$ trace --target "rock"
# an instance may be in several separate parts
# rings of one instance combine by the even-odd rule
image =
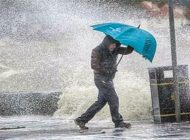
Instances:
[[[141,4],[141,8],[142,7],[147,10],[150,11],[152,10],[153,6],[152,2],[147,1],[143,1]]]
[[[142,7],[149,12],[151,16],[156,17],[160,16],[163,17],[168,15],[168,13],[169,9],[168,4],[161,3],[155,4],[151,2],[147,1],[143,1],[142,3],[141,1],[141,7]],[[175,7],[174,10],[175,17],[179,18],[183,18],[184,17],[184,13],[182,8],[180,7]]]
[[[31,114],[36,115],[53,115],[54,113],[57,109],[57,103],[59,99],[59,94],[60,96],[61,92],[55,92],[51,93],[0,93],[0,115],[4,116],[15,115],[27,115]]]

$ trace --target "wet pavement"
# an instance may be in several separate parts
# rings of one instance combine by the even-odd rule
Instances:
[[[86,126],[90,127],[88,131],[81,131],[77,128],[73,122],[73,120],[56,118],[52,117],[36,116],[23,116],[18,117],[14,117],[0,117],[0,129],[4,129],[0,131],[0,140],[74,140],[84,139],[93,140],[99,140],[104,139],[109,140],[117,139],[137,140],[141,139],[142,140],[156,139],[167,140],[177,140],[181,139],[182,140],[186,139],[186,140],[190,139],[190,123],[172,124],[155,124],[151,122],[146,121],[136,122],[132,122],[132,129],[114,129],[113,125],[111,121],[99,121],[93,120]]]

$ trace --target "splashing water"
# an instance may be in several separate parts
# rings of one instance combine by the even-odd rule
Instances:
[[[117,21],[135,25],[141,24],[141,27],[153,32],[157,39],[159,47],[153,65],[170,65],[171,61],[170,55],[170,47],[168,21],[165,19],[148,19],[144,18],[145,13],[140,12],[136,9],[134,9],[138,12],[134,14],[134,10],[132,10],[131,7],[119,7],[116,5],[110,5],[108,3],[100,7],[94,6],[91,15],[82,15],[82,18],[77,20],[77,26],[81,28],[75,31],[77,35],[76,40],[71,43],[70,49],[75,48],[72,51],[73,57],[68,60],[70,65],[62,68],[59,72],[62,74],[63,82],[63,94],[60,98],[59,105],[59,110],[54,114],[57,116],[63,116],[67,115],[67,117],[74,118],[80,115],[96,100],[97,96],[97,90],[93,82],[93,73],[90,69],[90,59],[91,49],[98,45],[103,37],[103,35],[94,32],[88,27],[92,24],[99,22]],[[119,71],[114,81],[115,83],[116,90],[120,99],[120,111],[122,115],[126,118],[131,120],[136,119],[151,119],[151,101],[148,77],[147,68],[151,66],[151,64],[143,59],[135,53],[131,55],[125,57],[119,67]],[[107,105],[105,108],[98,113],[95,119],[105,119],[109,117],[109,109]],[[80,9],[86,9],[88,5],[81,5]],[[190,63],[183,59],[179,63]],[[186,37],[180,36],[180,43],[182,38],[185,39]],[[182,44],[181,43],[181,47],[188,47]],[[102,17],[97,17],[98,14]],[[79,25],[78,21],[82,22]],[[178,25],[179,27],[179,21],[177,21]],[[185,53],[181,51],[178,53]],[[78,8],[74,10],[78,11]],[[178,29],[177,32],[181,32]],[[75,65],[73,66],[73,60]],[[140,18],[138,17],[143,16]]]
[[[58,103],[60,108],[55,112],[55,116],[74,118],[80,115],[96,100],[98,92],[93,82],[93,72],[90,67],[90,60],[91,50],[101,42],[104,36],[103,34],[93,31],[89,25],[106,22],[120,22],[136,26],[141,24],[141,28],[148,30],[155,35],[158,43],[158,47],[156,55],[152,64],[145,60],[136,53],[124,57],[118,68],[118,72],[114,81],[116,90],[120,99],[120,111],[126,119],[151,119],[151,101],[149,84],[147,67],[171,65],[170,46],[168,18],[156,18],[149,17],[145,11],[137,7],[129,6],[124,3],[111,2],[94,0],[95,1],[78,1],[74,0],[54,1],[32,1],[28,0],[28,6],[31,13],[28,15],[26,11],[21,14],[20,22],[27,24],[30,28],[19,30],[16,24],[13,25],[13,33],[2,38],[0,44],[2,52],[6,52],[7,48],[11,54],[6,54],[0,66],[6,64],[6,70],[11,72],[10,73],[3,71],[0,76],[5,79],[0,80],[2,89],[22,90],[62,90],[63,93]],[[179,64],[190,64],[190,48],[188,47],[190,34],[189,29],[180,28],[180,21],[178,18],[176,22],[177,28],[176,33],[177,37],[178,57]],[[110,115],[108,106],[98,113],[95,119],[107,119]],[[17,19],[12,23],[18,23]],[[23,83],[18,84],[18,80]],[[16,62],[12,60],[17,60]]]

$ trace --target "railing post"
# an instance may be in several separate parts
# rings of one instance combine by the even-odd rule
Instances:
[[[175,29],[174,15],[173,8],[173,0],[168,0],[169,6],[169,16],[170,30],[171,46],[172,63],[173,71],[174,86],[175,102],[175,109],[176,117],[176,121],[179,122],[181,121],[181,117],[180,115],[181,111],[180,106],[180,96],[178,82],[178,78],[177,74],[178,75],[177,63],[176,46]]]

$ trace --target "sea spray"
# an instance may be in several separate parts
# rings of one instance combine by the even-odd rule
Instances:
[[[169,24],[167,18],[159,19],[151,18],[153,19],[146,18],[144,12],[133,14],[131,7],[123,7],[119,10],[109,14],[106,11],[110,8],[106,4],[101,7],[92,6],[94,10],[90,15],[88,12],[81,15],[75,16],[76,25],[75,27],[75,31],[72,30],[73,37],[66,41],[67,51],[62,54],[63,59],[60,68],[60,73],[63,93],[58,103],[59,109],[55,112],[55,116],[63,117],[73,119],[79,116],[86,111],[87,108],[96,101],[98,92],[93,80],[93,72],[90,67],[90,57],[92,49],[101,43],[104,35],[91,30],[90,25],[110,21],[116,21],[128,24],[135,25],[141,24],[141,28],[149,31],[156,37],[158,44],[157,52],[155,57],[153,63],[148,62],[135,52],[132,54],[124,57],[118,68],[117,74],[114,80],[116,91],[120,100],[120,112],[126,120],[140,120],[144,119],[151,120],[151,100],[149,80],[148,72],[147,68],[150,67],[171,65],[170,47],[169,28]],[[103,119],[110,119],[110,114],[108,104],[93,118],[98,120]],[[180,46],[178,47],[185,47],[188,53],[189,50],[181,38],[184,33],[180,32],[180,20],[177,20],[177,30],[176,31],[177,35]],[[180,62],[188,64],[189,57],[185,57],[184,59],[180,59]],[[179,50],[179,54],[181,57],[184,53],[183,50]],[[84,5],[80,5],[79,9],[85,7],[85,3]],[[182,38],[187,42],[189,41],[185,38]],[[142,18],[137,18],[140,14]],[[113,9],[118,7],[110,7]],[[85,14],[85,18],[78,18],[80,17],[84,17]]]
[[[91,104],[95,102],[97,98],[98,92],[93,81],[93,71],[81,66],[73,70],[68,71],[68,73],[72,73],[72,75],[66,76],[65,69],[62,74],[65,80],[65,87],[63,87],[63,92],[58,103],[59,104],[59,108],[55,115],[56,116],[68,117],[72,119],[82,114]],[[124,71],[119,71],[114,81],[116,90],[120,100],[120,111],[124,118],[131,120],[147,119],[151,119],[151,101],[149,88],[149,84],[146,80],[136,76],[136,74],[126,70]],[[94,119],[107,119],[110,117],[110,113],[109,108],[107,103],[106,105],[97,115]]]
[[[90,60],[91,50],[101,42],[104,36],[103,34],[93,31],[89,25],[107,22],[119,22],[137,26],[141,23],[141,28],[151,32],[156,38],[158,45],[157,51],[152,64],[148,62],[135,52],[129,56],[125,56],[119,65],[117,74],[114,81],[116,90],[120,99],[120,111],[126,119],[147,119],[151,117],[151,102],[148,72],[147,67],[171,65],[169,26],[168,17],[162,18],[158,17],[156,18],[152,17],[141,8],[127,5],[125,2],[119,3],[115,0],[83,0],[85,1],[77,0],[48,0],[30,0],[24,1],[17,0],[13,1],[1,1],[2,10],[0,14],[2,18],[0,24],[2,28],[0,34],[1,34],[0,47],[1,60],[0,65],[0,87],[1,91],[50,91],[58,91],[62,90],[63,94],[60,97],[59,108],[54,115],[69,118],[75,118],[82,114],[97,98],[97,90],[93,81],[93,72],[90,67]],[[190,35],[189,27],[181,27],[181,19],[175,19],[178,60],[179,64],[186,64],[190,65],[190,49],[189,45]],[[95,119],[106,119],[110,117],[109,109],[107,105],[105,108],[98,113]]]

